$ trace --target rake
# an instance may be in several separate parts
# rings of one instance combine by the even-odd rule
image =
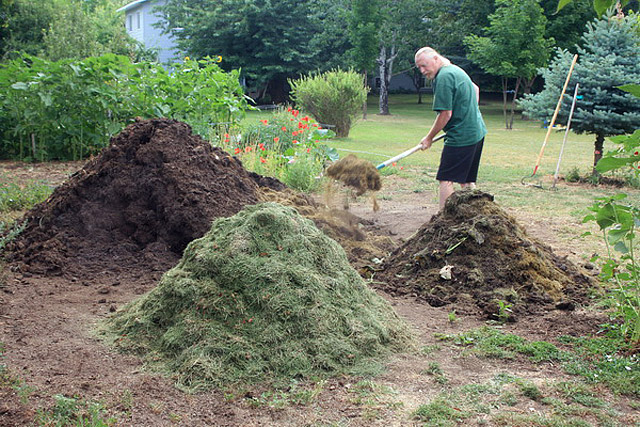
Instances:
[[[395,162],[416,152],[417,151],[422,149],[422,145],[418,143],[418,145],[397,155],[386,161],[376,166],[375,168],[379,170]],[[447,134],[442,134],[434,139],[433,138],[433,143],[445,137]]]
[[[538,188],[542,188],[541,183],[533,184],[525,182],[525,180],[532,179],[536,174],[538,170],[543,153],[556,119],[561,106],[563,97],[567,87],[573,70],[578,58],[577,53],[573,58],[566,80],[563,87],[557,104],[553,115],[551,121],[548,126],[544,141],[538,156],[533,172],[530,176],[526,176],[521,179],[521,184],[526,185],[533,186]]]
[[[576,102],[578,95],[579,83],[576,84],[573,97],[569,115],[567,122],[565,133],[558,160],[554,176],[554,180],[551,189],[556,191],[556,186],[559,176],[559,170],[562,157],[565,146],[570,129],[572,117],[574,112]]]

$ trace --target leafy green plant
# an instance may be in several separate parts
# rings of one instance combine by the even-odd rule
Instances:
[[[628,338],[633,346],[640,344],[640,266],[638,261],[636,229],[640,223],[640,208],[631,203],[626,202],[628,196],[622,192],[611,197],[598,198],[590,208],[592,214],[585,216],[583,222],[595,221],[602,233],[607,250],[607,254],[603,261],[601,277],[604,282],[613,284],[611,295],[615,302],[615,317],[622,319],[621,330],[623,335]],[[614,150],[607,152],[597,164],[595,170],[600,173],[621,169],[631,169],[636,179],[640,177],[640,128],[631,134],[618,136],[610,139],[620,145]],[[629,84],[619,88],[640,97],[640,85]]]
[[[0,255],[6,246],[8,244],[14,240],[26,227],[27,221],[20,222],[16,221],[10,224],[5,223],[4,221],[0,221]]]
[[[54,189],[44,183],[38,182],[32,182],[22,187],[12,182],[8,181],[0,183],[0,213],[15,210],[29,209],[35,205],[47,199]]]
[[[578,167],[573,167],[566,173],[565,177],[565,181],[567,182],[576,183],[574,182],[579,182],[581,178],[580,173],[580,171]]]
[[[498,321],[502,323],[505,323],[511,319],[512,315],[512,309],[511,309],[513,305],[503,300],[499,300],[497,301],[498,307],[498,314],[497,312]]]
[[[311,114],[319,123],[335,126],[335,131],[338,137],[347,137],[352,126],[363,105],[366,100],[367,92],[362,75],[352,70],[344,71],[339,69],[320,74],[312,75],[289,81],[292,88],[292,95],[296,103]]]
[[[136,118],[168,117],[189,123],[197,134],[207,135],[211,126],[217,123],[233,121],[241,117],[248,105],[238,79],[238,71],[224,72],[213,59],[205,58],[198,61],[187,59],[182,63],[174,65],[170,73],[157,64],[147,63],[132,64],[128,57],[108,54],[98,57],[90,57],[80,61],[68,60],[48,61],[26,54],[0,65],[0,158],[15,158],[27,161],[41,161],[55,159],[80,159],[96,153],[106,146],[110,137]]]
[[[104,427],[114,425],[116,420],[105,416],[103,407],[99,403],[83,401],[75,397],[68,397],[61,395],[54,395],[55,405],[50,411],[38,410],[36,417],[36,422],[42,425],[71,426],[81,426]]]

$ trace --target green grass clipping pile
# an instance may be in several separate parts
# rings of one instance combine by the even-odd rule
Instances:
[[[411,341],[407,326],[398,317],[388,303],[372,291],[349,263],[342,247],[292,208],[273,203],[265,203],[248,207],[232,217],[217,219],[205,236],[189,243],[179,264],[165,274],[155,289],[120,310],[103,325],[102,334],[118,348],[139,354],[149,363],[174,377],[179,387],[193,392],[236,384],[265,383],[276,384],[289,382],[293,379],[344,374],[367,374],[379,369],[381,361],[391,352],[405,350]]]

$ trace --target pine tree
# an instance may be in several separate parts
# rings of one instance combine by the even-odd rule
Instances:
[[[631,133],[640,126],[640,100],[629,93],[622,91],[618,86],[640,82],[640,44],[638,44],[638,22],[634,16],[629,17],[606,17],[588,24],[587,29],[582,38],[584,47],[578,49],[579,58],[568,88],[573,88],[577,82],[580,86],[579,92],[583,97],[577,101],[572,122],[572,130],[578,133],[595,134],[594,151],[594,166],[602,156],[604,137]],[[568,52],[560,51],[549,69],[542,72],[545,82],[545,87],[543,91],[520,102],[527,116],[536,119],[547,119],[551,116],[567,74],[571,57]],[[558,118],[559,123],[565,121],[570,108],[572,90],[566,91]]]

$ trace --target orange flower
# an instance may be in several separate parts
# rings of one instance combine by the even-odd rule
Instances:
[[[298,122],[298,128],[301,129],[305,126],[303,124],[302,122]]]
[[[393,162],[392,165],[394,167],[398,164],[395,162]]]
[[[292,113],[294,117],[297,117],[299,114],[299,110],[293,110]]]
[[[303,121],[307,121],[307,122],[309,121],[309,117],[308,116],[304,116],[301,120]]]
[[[310,153],[311,149],[310,147],[306,149],[308,150],[305,152]]]
[[[293,144],[297,144],[300,142],[296,140],[293,140],[292,142]]]
[[[298,131],[293,131],[292,134],[293,136],[297,136],[298,135]]]
[[[258,147],[263,151],[265,151],[265,147],[264,143],[260,143]]]
[[[280,139],[279,137],[274,137],[273,139],[275,143],[278,143]]]
[[[266,163],[266,159],[265,159],[262,157],[260,157],[260,158],[261,163]]]
[[[245,148],[245,152],[250,152],[252,149],[252,147],[248,146],[246,147]]]
[[[225,133],[224,136],[225,139],[229,139],[230,137],[231,136],[227,133]]]
[[[241,152],[240,148],[235,148],[234,153],[235,154],[239,154]]]
[[[312,126],[317,128],[318,127],[320,126],[316,123],[313,123]]]
[[[268,120],[264,119],[259,121],[261,122],[265,125],[269,124],[268,123]]]
[[[288,129],[284,126],[280,129],[284,132],[288,131],[286,130]]]
[[[292,107],[290,105],[287,109],[287,112],[291,112],[292,111]]]

